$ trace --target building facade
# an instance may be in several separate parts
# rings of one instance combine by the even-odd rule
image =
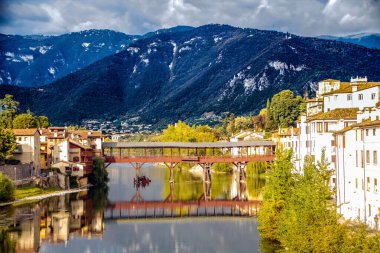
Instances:
[[[359,219],[373,228],[379,228],[378,220],[380,211],[379,207],[380,195],[378,195],[378,180],[380,180],[380,166],[378,162],[380,149],[379,119],[380,115],[380,82],[368,82],[367,78],[356,77],[347,82],[331,79],[324,80],[319,82],[316,97],[307,101],[307,113],[301,116],[297,124],[297,128],[286,132],[279,131],[277,140],[285,147],[293,149],[295,165],[298,171],[302,174],[304,161],[306,156],[311,156],[314,161],[320,161],[324,150],[325,158],[334,172],[330,184],[336,191],[336,200],[339,207],[338,211],[347,219]]]
[[[12,129],[15,136],[18,147],[16,151],[15,150],[13,154],[17,160],[19,160],[21,164],[29,164],[32,169],[31,175],[39,174],[41,166],[40,165],[40,132],[36,129]]]

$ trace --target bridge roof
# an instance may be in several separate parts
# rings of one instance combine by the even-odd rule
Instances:
[[[244,147],[257,147],[264,146],[268,147],[277,145],[273,141],[269,140],[259,140],[255,141],[251,141],[229,142],[103,142],[102,147],[105,148],[223,148]]]

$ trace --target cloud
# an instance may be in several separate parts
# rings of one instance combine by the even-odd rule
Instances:
[[[215,1],[193,0],[89,0],[64,0],[60,1],[50,0],[1,0],[0,33],[17,34],[59,34],[87,29],[111,29],[130,34],[141,34],[157,29],[179,25],[187,25],[198,26],[211,23],[229,24],[234,26],[276,30],[308,36],[325,34],[338,35],[350,34],[362,32],[380,32],[380,0],[310,0],[306,1],[292,0],[221,0]]]

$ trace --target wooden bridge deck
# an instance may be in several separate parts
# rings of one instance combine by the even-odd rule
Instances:
[[[102,147],[104,156],[107,163],[135,163],[133,162],[150,163],[163,162],[167,163],[172,162],[176,163],[183,162],[205,163],[228,162],[243,162],[262,161],[269,162],[274,160],[275,142],[266,140],[258,141],[226,142],[207,142],[195,143],[173,142],[105,142]]]

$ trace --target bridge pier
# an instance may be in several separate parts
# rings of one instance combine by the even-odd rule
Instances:
[[[246,182],[246,162],[238,162],[233,164],[235,165],[237,171],[239,172],[239,181],[242,182]]]
[[[144,164],[145,163],[136,162],[134,163],[132,162],[130,163],[133,168],[135,169],[136,173],[134,181],[135,185],[136,183],[136,181],[137,183],[139,178],[140,172],[140,170]]]
[[[169,169],[170,175],[169,181],[170,183],[174,183],[174,170],[175,166],[179,163],[174,162],[170,162],[168,163],[164,163],[167,168]]]
[[[203,178],[205,183],[211,184],[212,179],[211,174],[211,169],[212,163],[200,163],[199,165],[203,168],[204,178]]]

